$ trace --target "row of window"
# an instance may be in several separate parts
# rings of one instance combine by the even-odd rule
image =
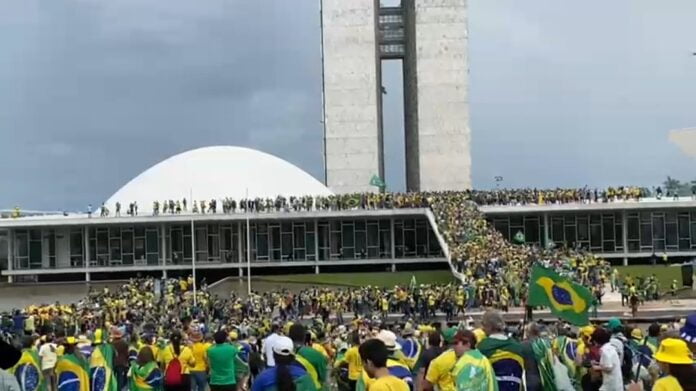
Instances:
[[[191,224],[156,226],[122,226],[91,228],[74,228],[67,231],[48,229],[15,230],[14,267],[20,269],[82,267],[88,258],[90,267],[138,265],[184,264],[192,262],[194,251],[198,262],[231,263],[245,261],[247,252],[246,223],[234,223],[220,224],[198,224],[194,226],[195,237],[192,241]],[[264,262],[273,261],[298,261],[433,257],[441,257],[442,253],[434,233],[425,219],[407,219],[391,219],[369,219],[270,223],[260,222],[251,223],[249,227],[250,235],[249,245],[252,261]]]
[[[587,249],[594,252],[611,253],[624,253],[624,242],[628,252],[696,251],[696,212],[683,212],[652,211],[648,212],[626,212],[625,228],[622,212],[582,214],[548,215],[548,239],[557,246],[564,246]],[[523,232],[527,243],[542,246],[546,246],[544,220],[543,216],[535,215],[517,215],[496,217],[491,219],[493,226],[510,240],[519,232]],[[626,236],[624,241],[624,228]]]

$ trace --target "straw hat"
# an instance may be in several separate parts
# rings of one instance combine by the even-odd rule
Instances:
[[[657,352],[656,352],[654,357],[656,361],[672,364],[683,364],[690,365],[694,363],[690,350],[685,341],[674,338],[667,338],[661,342]]]

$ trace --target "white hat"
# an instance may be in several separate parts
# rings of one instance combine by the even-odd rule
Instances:
[[[285,336],[278,336],[273,342],[272,351],[276,354],[283,356],[288,356],[294,354],[294,346],[293,341],[289,338]]]
[[[389,350],[401,350],[401,345],[397,342],[397,338],[395,334],[391,331],[387,330],[381,330],[376,338],[382,341]]]

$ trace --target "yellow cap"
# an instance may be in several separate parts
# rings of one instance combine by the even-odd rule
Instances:
[[[75,345],[77,342],[76,338],[74,336],[70,336],[65,339],[65,344],[70,345]]]
[[[654,357],[656,361],[672,364],[679,364],[690,365],[694,363],[694,361],[691,352],[686,343],[686,342],[680,339],[672,338],[667,338],[661,342],[657,351]]]
[[[229,339],[232,341],[236,341],[238,338],[238,334],[237,332],[233,330],[234,331],[230,331],[228,335],[229,335]]]
[[[588,325],[581,328],[580,329],[580,334],[581,336],[590,337],[594,331],[595,329],[595,327],[591,325]]]
[[[639,339],[639,340],[643,338],[643,334],[641,329],[639,328],[634,328],[631,332],[631,337],[635,339]]]

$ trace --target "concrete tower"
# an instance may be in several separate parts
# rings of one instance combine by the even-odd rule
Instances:
[[[470,188],[470,137],[468,99],[467,16],[466,0],[402,0],[399,6],[380,6],[380,0],[322,0],[322,36],[323,52],[326,183],[336,193],[371,191],[376,189],[368,184],[374,174],[384,179],[381,60],[401,60],[403,65],[404,91],[406,178],[407,190],[459,190]]]

